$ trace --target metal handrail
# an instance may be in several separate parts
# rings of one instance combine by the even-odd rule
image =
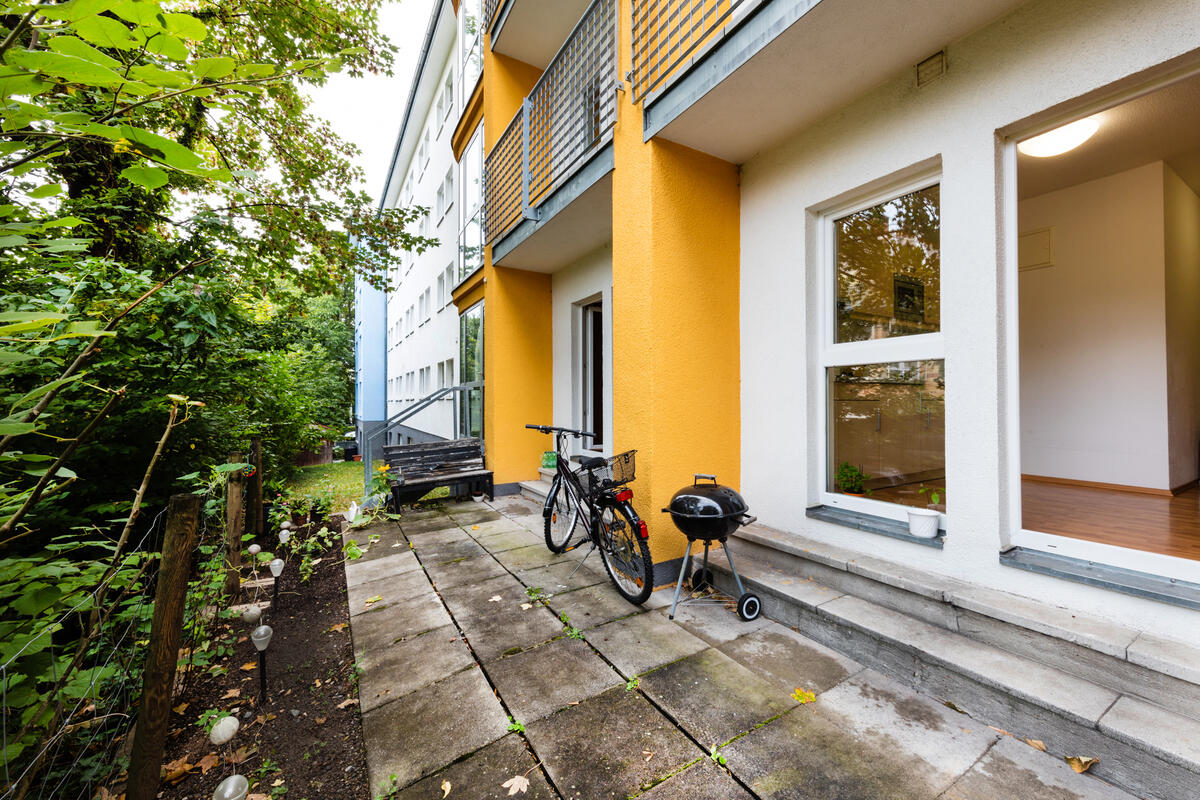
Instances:
[[[622,85],[617,73],[616,0],[593,0],[524,100],[521,107],[485,159],[485,215],[486,241],[490,244],[517,225],[523,219],[537,219],[536,205],[567,178],[588,153],[592,152],[616,123],[616,90]]]
[[[449,395],[460,393],[483,387],[482,380],[439,389],[422,398],[412,405],[400,411],[368,430],[364,430],[363,442],[364,484],[364,497],[369,495],[374,456],[374,446],[379,437],[388,433],[398,425],[430,407],[437,401]],[[456,406],[452,424],[454,432],[458,431],[458,410]]]

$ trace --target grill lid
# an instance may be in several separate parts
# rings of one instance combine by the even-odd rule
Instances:
[[[740,494],[730,488],[716,483],[716,479],[714,475],[695,474],[693,485],[677,491],[673,496],[667,510],[675,517],[719,519],[744,515],[748,510],[748,506]],[[707,479],[712,483],[699,483]]]

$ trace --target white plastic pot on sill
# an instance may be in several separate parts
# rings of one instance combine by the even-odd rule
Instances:
[[[940,515],[938,511],[932,509],[910,508],[907,511],[910,535],[918,538],[931,539],[938,535],[938,526]]]

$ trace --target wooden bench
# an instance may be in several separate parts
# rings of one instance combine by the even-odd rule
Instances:
[[[392,476],[391,487],[393,502],[396,506],[416,501],[432,490],[444,486],[449,487],[451,496],[458,497],[481,491],[492,500],[494,491],[493,472],[484,468],[483,442],[478,437],[448,441],[384,446],[384,456]]]

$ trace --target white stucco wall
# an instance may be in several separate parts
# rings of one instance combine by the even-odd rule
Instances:
[[[742,166],[741,230],[742,492],[763,523],[902,563],[1147,627],[1166,635],[1199,639],[1193,612],[1001,566],[996,555],[1018,524],[1009,500],[1017,471],[1007,344],[1015,320],[1009,317],[1003,211],[1008,206],[997,131],[1195,49],[1200,41],[1200,7],[1192,0],[1131,4],[1115,0],[1048,0],[1034,3],[948,47],[948,75],[918,91],[908,71]],[[813,232],[818,211],[864,192],[874,183],[931,162],[942,167],[942,318],[947,366],[946,455],[949,511],[947,545],[940,551],[807,519],[804,508],[816,502],[823,472],[809,446],[825,433],[816,411],[823,384],[816,366],[816,338],[821,310],[816,293],[818,266]]]
[[[1167,373],[1170,447],[1170,484],[1172,488],[1183,486],[1196,479],[1198,474],[1197,452],[1200,447],[1200,197],[1168,166],[1164,166],[1165,253],[1166,275]]]
[[[1019,275],[1021,431],[1021,471],[1026,474],[1161,489],[1170,489],[1167,411],[1167,341],[1164,244],[1163,162],[1154,163],[1028,199],[1018,204],[1019,233],[1050,227],[1053,238],[1053,266],[1023,271]]]
[[[606,245],[552,274],[553,385],[553,425],[576,428],[582,426],[582,381],[579,375],[578,357],[581,346],[582,318],[581,305],[599,300],[603,303],[604,398],[603,421],[604,444],[600,451],[605,455],[611,455],[612,430],[612,260],[611,245]],[[572,445],[578,447],[580,443],[573,440]]]

